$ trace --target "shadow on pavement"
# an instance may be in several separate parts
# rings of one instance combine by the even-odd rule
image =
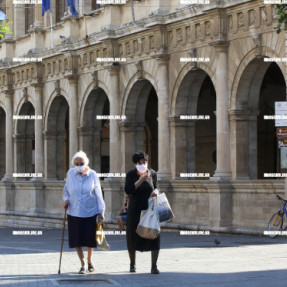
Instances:
[[[274,286],[274,278],[276,278],[276,286],[285,286],[286,274],[286,270],[280,270],[256,271],[232,273],[210,273],[210,270],[206,270],[206,273],[193,273],[191,265],[191,273],[179,272],[163,272],[159,275],[154,275],[147,273],[132,273],[134,274],[118,272],[103,274],[91,274],[79,275],[74,273],[70,273],[45,275],[18,275],[17,277],[7,276],[9,275],[0,276],[0,286],[5,285],[14,286],[21,284],[20,287],[25,281],[27,285],[32,286],[38,284],[34,286],[39,286],[48,284],[48,286],[74,286],[73,282],[83,286],[84,280],[87,284],[91,280],[107,281],[106,286],[168,286],[213,286],[227,286],[225,287],[236,286],[253,287]],[[66,279],[70,283],[62,285]],[[282,279],[282,285],[280,283],[280,279]]]

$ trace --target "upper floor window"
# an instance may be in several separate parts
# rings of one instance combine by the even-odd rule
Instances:
[[[101,5],[99,4],[97,4],[97,0],[92,0],[92,10],[95,10],[101,7]]]
[[[35,16],[35,5],[33,4],[25,4],[25,33],[27,33],[27,31],[32,27],[30,26],[34,24]]]
[[[6,14],[6,0],[0,0],[0,10]]]
[[[57,23],[61,21],[61,18],[65,15],[63,14],[67,11],[67,7],[66,2],[68,1],[62,0],[56,0],[56,21]]]

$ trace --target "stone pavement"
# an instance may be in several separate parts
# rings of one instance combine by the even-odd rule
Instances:
[[[150,252],[143,253],[137,252],[137,273],[128,273],[129,264],[124,235],[112,235],[106,236],[111,247],[110,251],[95,250],[93,260],[96,268],[95,272],[83,275],[77,274],[80,264],[74,250],[68,248],[67,231],[65,232],[64,251],[62,260],[61,275],[58,274],[59,258],[62,230],[42,230],[42,235],[12,235],[12,232],[20,229],[10,228],[0,228],[0,286],[9,286],[13,287],[20,286],[30,287],[35,286],[126,286],[138,287],[143,286],[162,286],[166,287],[185,286],[211,287],[215,286],[236,287],[242,286],[253,287],[286,286],[287,272],[287,252],[286,237],[272,238],[241,235],[232,235],[214,234],[203,236],[181,235],[177,232],[162,232],[161,243],[161,249],[158,264],[161,274],[157,275],[150,274]],[[221,243],[216,247],[215,239]]]

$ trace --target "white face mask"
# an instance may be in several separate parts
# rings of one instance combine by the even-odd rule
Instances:
[[[82,173],[85,169],[87,166],[85,165],[81,166],[75,166],[75,170],[79,173]]]
[[[147,169],[147,162],[146,164],[138,165],[136,165],[136,168],[140,173],[144,173]]]

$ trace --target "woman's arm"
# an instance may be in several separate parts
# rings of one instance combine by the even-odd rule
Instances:
[[[105,204],[103,197],[103,195],[100,183],[99,177],[95,174],[95,192],[97,200],[98,212],[99,215],[100,213],[100,219],[103,220],[104,220]]]
[[[130,195],[131,194],[136,193],[137,188],[145,181],[147,180],[148,176],[148,174],[141,175],[137,181],[135,181],[136,179],[133,172],[128,172],[126,177],[125,186],[125,190],[126,194]]]
[[[66,177],[67,178],[66,183],[63,190],[63,200],[62,207],[64,208],[68,208],[69,203],[69,199],[70,195],[68,189],[69,184],[69,180],[68,171]]]

